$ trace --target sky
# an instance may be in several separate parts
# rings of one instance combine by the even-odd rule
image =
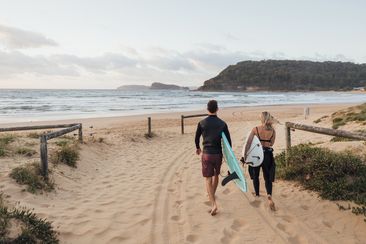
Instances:
[[[0,88],[71,89],[113,89],[121,85],[150,85],[153,81],[195,87],[202,85],[204,81],[215,76],[228,66],[244,60],[285,59],[297,59],[319,61],[339,61],[361,63],[366,63],[366,1],[360,0],[250,0],[184,0],[52,0],[0,0]]]

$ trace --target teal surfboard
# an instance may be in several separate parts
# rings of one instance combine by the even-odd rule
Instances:
[[[222,184],[223,186],[227,184],[229,182],[233,180],[239,189],[244,192],[247,192],[247,186],[245,178],[241,169],[238,161],[234,154],[234,153],[223,131],[222,134],[222,144],[223,154],[229,169],[229,174],[227,177],[223,179]]]

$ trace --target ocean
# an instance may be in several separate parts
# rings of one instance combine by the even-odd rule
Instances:
[[[175,112],[205,109],[208,100],[213,99],[218,100],[220,107],[272,105],[299,104],[336,103],[361,103],[366,102],[366,95],[361,93],[341,92],[238,92],[215,92],[179,91],[158,90],[144,91],[100,90],[28,90],[2,89],[0,92],[0,123],[20,122],[50,120],[102,117],[148,114],[163,112]]]

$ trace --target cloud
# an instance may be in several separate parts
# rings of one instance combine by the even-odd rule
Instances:
[[[230,33],[227,33],[224,35],[227,40],[234,41],[238,41],[241,39],[236,36]]]
[[[0,51],[0,76],[7,76],[25,74],[29,73],[32,74],[47,75],[70,76],[78,76],[79,74],[77,70],[73,68],[63,66],[62,64],[53,61],[47,57],[41,56],[29,56],[17,51],[6,52]]]
[[[143,66],[147,66],[154,69],[162,70],[166,70],[175,72],[184,71],[192,71],[196,69],[195,65],[190,58],[179,52],[172,50],[165,49],[158,47],[148,49],[146,54],[140,56],[139,63]]]
[[[84,69],[89,72],[96,73],[120,70],[126,67],[134,67],[138,64],[138,60],[128,57],[122,54],[114,53],[107,53],[101,56],[89,57],[81,57],[74,55],[52,55],[49,59],[57,63],[64,65],[64,66],[77,67]]]
[[[50,39],[39,33],[6,26],[0,24],[0,44],[10,49],[18,49],[37,48],[45,46],[59,46],[54,40]]]
[[[276,59],[301,59],[321,61],[330,60],[348,61],[347,57],[341,55],[337,55],[333,57],[314,54],[312,58],[290,57],[281,52],[267,53],[262,51],[246,52],[229,50],[222,46],[207,44],[208,45],[200,44],[200,46],[184,52],[157,47],[146,49],[141,49],[125,48],[121,51],[117,52],[111,52],[96,56],[81,56],[70,54],[34,55],[27,55],[19,51],[0,51],[0,80],[4,80],[4,78],[26,76],[38,77],[43,80],[48,77],[52,80],[60,80],[63,76],[65,80],[78,80],[82,83],[86,80],[104,80],[130,84],[146,84],[155,81],[192,85],[201,83],[205,80],[214,76],[229,65],[235,64],[240,61],[251,60]]]

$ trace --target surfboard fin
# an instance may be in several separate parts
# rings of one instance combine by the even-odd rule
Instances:
[[[223,179],[221,185],[224,186],[229,182],[235,179],[239,179],[239,178],[236,172],[234,172],[228,175],[228,176]]]

